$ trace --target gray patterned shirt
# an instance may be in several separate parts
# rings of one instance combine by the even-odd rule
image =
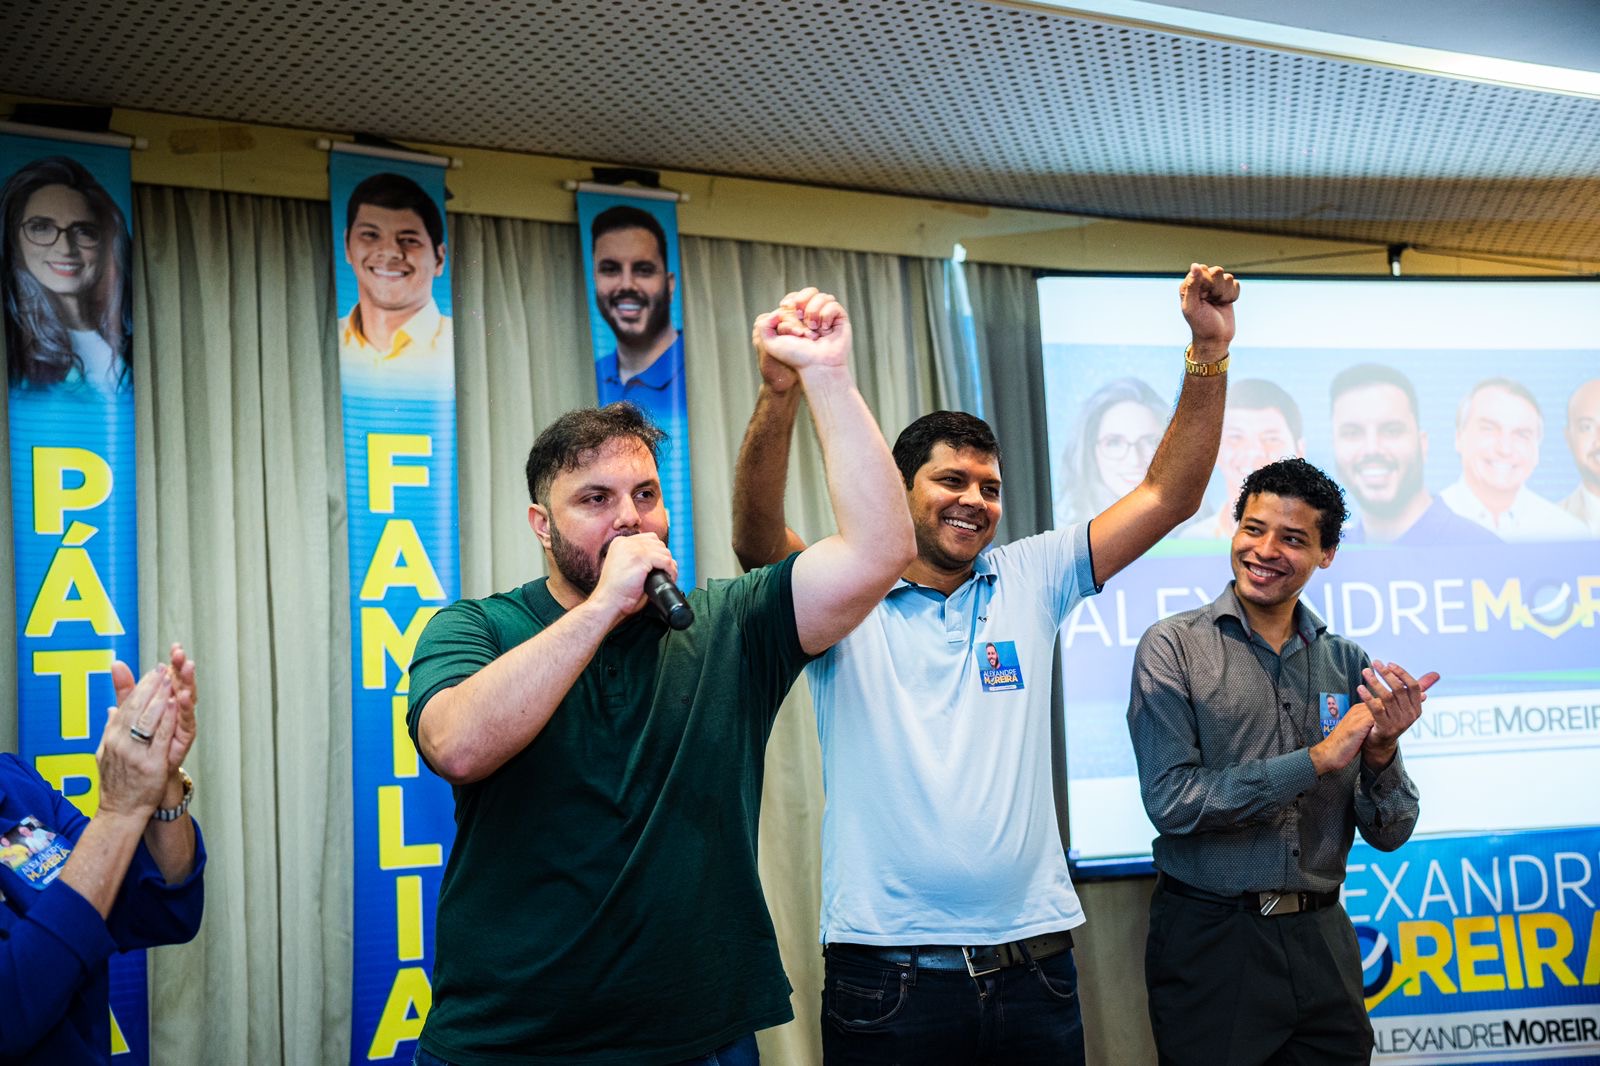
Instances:
[[[1353,706],[1362,668],[1371,663],[1358,645],[1333,633],[1305,602],[1296,604],[1293,635],[1280,653],[1251,632],[1231,584],[1211,605],[1167,618],[1148,629],[1137,648],[1128,718],[1145,807],[1159,834],[1154,843],[1155,866],[1170,876],[1215,893],[1230,895],[1251,891],[1329,891],[1341,885],[1355,828],[1372,846],[1390,852],[1408,840],[1418,818],[1418,792],[1404,770],[1399,753],[1385,770],[1373,774],[1358,755],[1346,768],[1317,778],[1308,750],[1323,737],[1319,708],[1324,693],[1347,694]]]

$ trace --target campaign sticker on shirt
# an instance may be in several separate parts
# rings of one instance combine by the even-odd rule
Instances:
[[[71,848],[67,842],[33,816],[28,816],[0,835],[0,862],[11,869],[29,886],[41,890],[57,877],[71,853]]]
[[[978,651],[981,685],[985,692],[1021,690],[1024,686],[1014,642],[986,642]]]
[[[1338,724],[1351,705],[1348,694],[1320,693],[1318,704],[1323,737],[1327,738]]]

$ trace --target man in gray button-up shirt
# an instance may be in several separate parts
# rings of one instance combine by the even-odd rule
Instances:
[[[1346,511],[1341,490],[1319,469],[1293,458],[1251,473],[1239,496],[1231,558],[1235,580],[1210,606],[1164,619],[1145,634],[1136,653],[1129,721],[1146,809],[1159,834],[1153,850],[1160,879],[1152,903],[1146,969],[1152,1022],[1162,1063],[1368,1062],[1373,1041],[1362,998],[1361,964],[1353,928],[1336,901],[1354,831],[1383,851],[1406,842],[1418,817],[1418,796],[1398,753],[1398,738],[1415,719],[1435,673],[1418,680],[1396,665],[1370,660],[1359,646],[1333,633],[1298,596],[1313,574],[1332,563]]]

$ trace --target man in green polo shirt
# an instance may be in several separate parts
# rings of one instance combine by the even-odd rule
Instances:
[[[528,458],[529,523],[545,552],[549,576],[484,600],[462,600],[437,614],[420,638],[411,671],[410,731],[428,765],[455,786],[458,831],[443,878],[436,930],[433,1004],[420,1040],[418,1063],[673,1063],[754,1061],[753,1031],[790,1020],[789,992],[757,875],[756,846],[764,747],[780,702],[805,662],[843,637],[883,596],[915,554],[911,523],[892,457],[848,370],[850,322],[834,298],[808,290],[756,321],[757,342],[803,381],[823,450],[840,533],[774,565],[687,594],[696,619],[688,630],[671,630],[646,603],[642,585],[652,569],[676,575],[654,457],[662,434],[626,403],[568,413],[539,435]]]

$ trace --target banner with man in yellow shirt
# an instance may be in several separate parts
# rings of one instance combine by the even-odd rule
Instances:
[[[409,663],[417,637],[432,614],[459,596],[454,359],[442,165],[335,150],[329,160],[348,509],[352,646],[355,928],[351,1061],[410,1061],[431,1001],[432,928],[445,856],[453,837],[453,802],[448,785],[423,767],[405,729]]]

